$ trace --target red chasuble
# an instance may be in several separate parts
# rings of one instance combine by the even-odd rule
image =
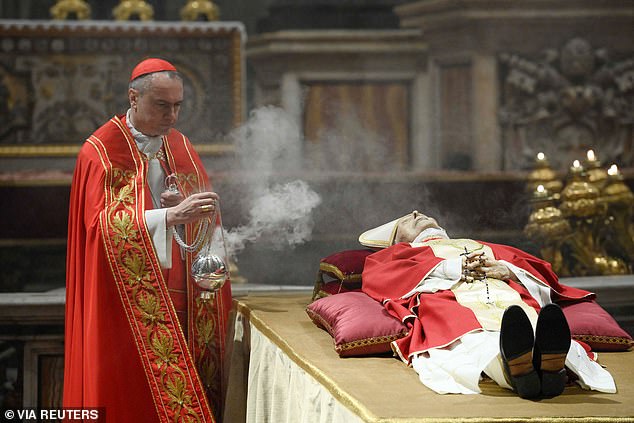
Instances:
[[[459,304],[452,290],[443,290],[433,293],[418,293],[407,298],[401,298],[412,290],[445,259],[437,256],[430,246],[413,247],[408,243],[400,243],[379,251],[367,257],[362,276],[363,283],[362,290],[375,299],[382,302],[389,313],[404,322],[410,328],[407,336],[392,343],[393,348],[403,361],[409,363],[413,355],[420,353],[432,348],[447,346],[469,332],[480,330],[482,326],[471,309]],[[513,247],[477,241],[481,244],[489,247],[497,260],[504,260],[519,267],[551,287],[551,299],[555,302],[564,300],[568,301],[591,297],[593,293],[560,284],[549,263]],[[508,285],[520,294],[521,300],[538,311],[540,307],[537,302],[522,285],[509,280]]]
[[[190,276],[191,253],[182,260],[179,246],[173,242],[173,269],[162,271],[144,217],[144,211],[153,208],[147,177],[147,160],[139,151],[123,117],[114,117],[87,140],[80,151],[71,187],[67,260],[64,398],[64,407],[104,407],[108,422],[214,422],[219,416],[222,393],[221,381],[227,319],[231,301],[230,282],[212,300],[200,300],[200,290]],[[180,190],[185,196],[210,189],[209,181],[200,159],[187,138],[174,129],[163,140],[167,168],[178,176]],[[190,244],[198,228],[186,225],[186,239]]]

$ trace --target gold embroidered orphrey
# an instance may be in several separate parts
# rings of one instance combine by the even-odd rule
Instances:
[[[204,422],[208,416],[213,420],[213,414],[204,395],[205,390],[202,385],[172,305],[160,267],[151,255],[151,241],[144,232],[137,229],[136,221],[142,217],[138,216],[135,207],[135,196],[140,195],[143,199],[143,188],[137,186],[136,172],[112,167],[104,163],[105,173],[105,209],[100,215],[100,222],[110,266],[136,343],[155,402],[159,420],[166,422],[182,419],[194,422]],[[207,335],[217,327],[211,316],[211,322],[206,321],[214,312],[208,313],[209,304],[197,311],[196,331],[204,334],[198,348],[202,353],[198,359],[208,391],[217,370],[213,353],[213,335]],[[194,176],[182,176],[181,181],[192,183],[198,179]],[[99,140],[92,140],[93,145],[97,142],[103,146]],[[143,166],[142,161],[137,161],[137,165]]]
[[[147,254],[148,245],[141,232],[135,228],[136,212],[134,207],[135,173],[114,168],[112,172],[113,183],[110,203],[101,216],[101,224],[106,234],[105,241],[121,298],[128,311],[128,318],[138,347],[142,353],[141,357],[155,398],[162,403],[157,409],[160,415],[162,409],[170,414],[163,417],[172,421],[176,416],[198,422],[203,420],[199,410],[207,404],[194,390],[187,370],[191,365],[183,338],[173,335],[179,331],[175,312],[158,285],[166,286],[160,272]]]
[[[123,170],[113,166],[103,142],[93,135],[88,140],[99,153],[104,171],[104,198],[105,208],[100,214],[99,221],[109,263],[154,400],[160,422],[179,421],[216,422],[208,400],[213,402],[214,410],[220,410],[221,402],[221,347],[224,343],[221,327],[226,324],[218,312],[222,307],[222,297],[217,295],[217,301],[199,301],[197,288],[187,282],[188,306],[188,337],[184,336],[148,231],[144,229],[145,187],[147,164],[121,121],[116,117],[111,120],[119,127],[132,153],[135,170]],[[176,173],[178,183],[185,195],[202,189],[200,171],[193,160],[194,173]],[[164,138],[166,158],[171,169],[177,169],[170,145]],[[187,224],[187,238],[191,239],[196,229]],[[185,266],[191,266],[191,254],[187,254]]]

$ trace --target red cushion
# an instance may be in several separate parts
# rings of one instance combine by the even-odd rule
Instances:
[[[564,313],[568,321],[573,339],[587,343],[595,351],[625,351],[631,348],[634,344],[632,337],[623,329],[619,325],[612,316],[597,303],[593,300],[576,303],[561,304]]]
[[[388,352],[391,350],[390,343],[406,335],[407,327],[397,319],[388,314],[381,304],[362,292],[346,292],[338,295],[334,295],[318,299],[307,307],[306,312],[314,323],[328,331],[333,338],[336,352],[342,357],[369,355]]]
[[[319,298],[331,295],[338,294],[346,292],[361,292],[360,286],[356,288],[356,285],[345,284],[341,281],[333,281],[326,283],[319,288],[318,296]]]
[[[347,282],[361,282],[361,276],[364,266],[366,257],[375,251],[368,249],[361,249],[357,250],[346,250],[332,254],[320,260],[320,271],[335,279]]]

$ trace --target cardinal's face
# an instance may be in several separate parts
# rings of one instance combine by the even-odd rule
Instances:
[[[178,78],[170,77],[167,73],[159,72],[151,76],[152,78],[150,85],[144,92],[140,92],[131,88],[129,94],[132,112],[132,120],[135,128],[145,135],[151,136],[166,135],[169,131],[177,122],[180,110],[183,100],[183,82]]]

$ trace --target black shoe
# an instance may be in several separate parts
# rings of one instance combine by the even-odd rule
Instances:
[[[571,334],[567,321],[563,312],[559,306],[555,304],[547,304],[539,313],[536,330],[534,351],[533,352],[533,365],[540,374],[541,378],[541,391],[544,397],[554,397],[559,395],[563,392],[567,379],[565,367],[565,360],[571,344]]]
[[[533,329],[527,315],[520,306],[514,305],[505,310],[501,324],[500,341],[500,349],[505,373],[513,389],[522,398],[528,399],[539,397],[541,389],[539,376],[533,366],[532,352],[534,343]]]

